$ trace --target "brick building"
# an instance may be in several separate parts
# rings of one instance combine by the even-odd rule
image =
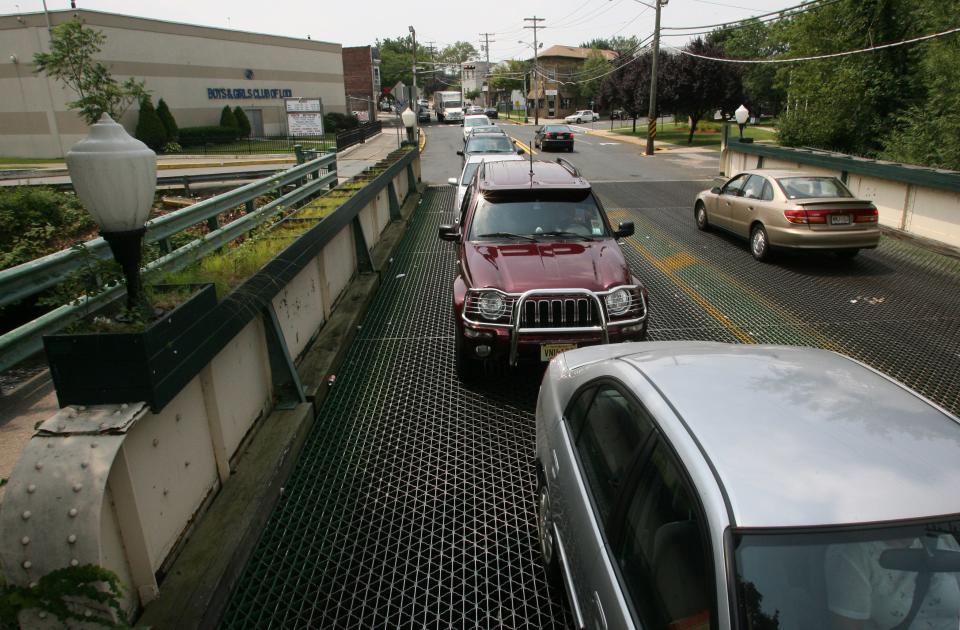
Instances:
[[[367,120],[375,120],[377,115],[377,104],[381,90],[379,61],[379,49],[369,46],[342,47],[344,84],[348,110],[354,112],[362,121],[366,115]]]
[[[577,73],[581,71],[586,60],[593,49],[555,45],[542,51],[538,56],[540,73],[529,89],[527,97],[529,110],[533,110],[536,106],[535,98],[539,98],[541,115],[548,117],[562,117],[591,106],[576,94],[574,85],[560,83],[563,81],[577,79]],[[617,58],[617,53],[609,50],[600,50],[606,59],[612,62]],[[530,59],[531,65],[534,59]]]

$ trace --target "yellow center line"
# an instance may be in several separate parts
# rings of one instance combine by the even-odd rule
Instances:
[[[424,129],[420,128],[419,151],[422,153],[426,144],[427,139],[427,135]]]
[[[523,149],[532,155],[537,155],[537,152],[533,150],[530,146],[517,139],[514,139],[514,142]]]

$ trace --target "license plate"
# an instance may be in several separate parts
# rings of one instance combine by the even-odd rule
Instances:
[[[569,350],[576,349],[578,344],[568,343],[559,343],[557,344],[541,344],[540,349],[541,361],[548,362],[560,353]]]
[[[829,216],[831,225],[847,225],[851,223],[851,219],[850,215],[833,214]]]

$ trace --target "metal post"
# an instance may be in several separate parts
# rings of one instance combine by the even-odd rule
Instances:
[[[545,19],[534,16],[531,18],[524,18],[524,21],[531,21],[533,26],[524,26],[525,29],[529,28],[533,29],[534,41],[534,49],[533,86],[535,105],[535,125],[539,125],[539,114],[540,104],[539,100],[540,92],[539,87],[540,81],[538,63],[538,38],[537,34],[538,28],[545,28],[539,26],[539,22],[545,21]]]
[[[411,104],[418,102],[417,83],[416,51],[416,33],[413,26],[408,27],[412,37],[412,89],[410,99]],[[418,115],[418,109],[414,106],[410,107],[414,113]]]
[[[655,30],[654,30],[651,75],[650,95],[648,117],[648,131],[645,155],[654,155],[654,142],[656,135],[657,128],[656,126],[657,70],[659,50],[661,10],[664,0],[656,0]]]
[[[523,74],[523,81],[524,117],[524,123],[528,123],[528,101],[527,74],[525,71]]]

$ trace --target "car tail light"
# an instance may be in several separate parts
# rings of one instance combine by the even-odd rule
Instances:
[[[856,210],[854,213],[854,223],[877,223],[879,214],[877,208],[874,207],[866,210]]]
[[[549,139],[553,139],[554,138],[554,134],[552,133],[546,133],[545,136],[545,138]]]
[[[827,224],[829,215],[836,214],[853,214],[853,221],[856,223],[869,223],[878,221],[878,212],[876,208],[849,210],[840,209],[822,210],[809,210],[797,208],[784,211],[784,215],[787,221],[794,224]]]

